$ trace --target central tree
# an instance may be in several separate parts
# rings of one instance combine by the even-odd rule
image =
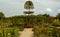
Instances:
[[[33,9],[34,9],[34,5],[33,5],[32,1],[26,1],[26,3],[24,5],[24,9],[28,10],[29,11],[24,11],[25,17],[27,13],[27,17],[25,19],[25,27],[32,27],[32,22],[31,24],[32,20],[30,17],[30,15],[34,13],[35,12],[30,10]],[[26,19],[27,19],[27,20],[26,21]]]

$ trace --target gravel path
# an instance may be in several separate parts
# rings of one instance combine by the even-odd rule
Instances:
[[[22,34],[18,37],[33,37],[33,33],[32,29],[34,28],[26,28],[20,33]]]

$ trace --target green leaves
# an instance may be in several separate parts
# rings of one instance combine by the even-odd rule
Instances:
[[[57,18],[57,20],[54,20],[52,24],[53,26],[60,27],[60,22]]]
[[[0,13],[0,18],[1,18],[5,17],[3,13],[1,11]]]
[[[32,1],[26,1],[25,5],[24,6],[25,9],[34,9],[34,5],[33,5]]]

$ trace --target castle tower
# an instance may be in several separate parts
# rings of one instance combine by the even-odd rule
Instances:
[[[24,13],[26,17],[25,20],[26,18],[25,23],[25,27],[32,27],[32,25],[31,20],[29,16],[33,14],[34,12],[35,11],[30,11],[34,9],[34,5],[33,5],[32,1],[28,0],[30,1],[26,1],[24,5],[24,9],[26,9],[26,11],[24,11]]]

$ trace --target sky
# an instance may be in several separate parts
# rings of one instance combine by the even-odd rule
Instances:
[[[56,16],[60,11],[60,0],[30,0],[33,2],[34,6],[34,10],[33,10],[35,15],[40,14],[45,14],[46,13],[51,15],[52,16]],[[25,11],[24,6],[25,2],[29,0],[0,0],[0,12],[3,12],[6,17],[16,16],[17,14],[17,16],[20,15],[24,15],[23,11],[24,12]]]

